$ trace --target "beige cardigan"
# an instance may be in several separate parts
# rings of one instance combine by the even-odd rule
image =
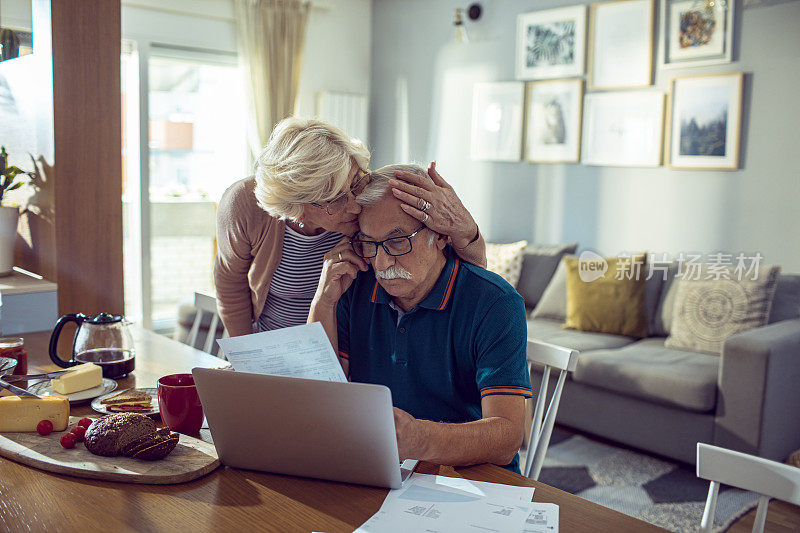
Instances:
[[[235,336],[253,333],[252,324],[260,316],[265,304],[272,277],[281,260],[285,222],[271,216],[258,206],[254,192],[255,180],[253,176],[236,182],[227,189],[220,200],[217,216],[217,238],[218,248],[214,268],[214,276],[219,314],[230,336]]]

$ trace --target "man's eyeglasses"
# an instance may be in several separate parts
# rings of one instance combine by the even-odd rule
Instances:
[[[371,241],[354,238],[350,240],[352,248],[357,255],[366,259],[372,258],[377,256],[378,246],[381,246],[388,255],[393,256],[399,256],[407,254],[412,251],[412,244],[411,239],[428,226],[423,225],[417,230],[406,236],[395,237],[381,241]]]
[[[349,191],[344,192],[333,199],[322,204],[316,203],[310,203],[314,206],[325,210],[328,215],[332,216],[340,214],[346,208],[350,194],[356,196],[362,193],[364,189],[371,179],[371,174],[358,167]]]

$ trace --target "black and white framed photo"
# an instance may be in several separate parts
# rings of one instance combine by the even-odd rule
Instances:
[[[590,51],[588,85],[590,90],[645,87],[652,84],[654,4],[653,0],[615,0],[591,5]]]
[[[711,169],[732,170],[738,168],[742,98],[743,73],[738,72],[727,74],[721,74],[673,78],[671,85],[670,104],[669,165],[674,168]]]
[[[662,67],[690,67],[726,63],[730,63],[732,59],[733,35],[733,26],[735,2],[731,0],[727,1],[693,0],[664,0],[661,4],[660,18],[661,22],[661,40],[659,47]]]
[[[535,81],[527,83],[525,160],[532,162],[578,162],[580,157],[580,139],[583,87],[583,79]]]
[[[649,91],[592,92],[584,97],[583,122],[582,163],[590,165],[655,167],[661,165],[663,149],[664,111],[664,93]]]
[[[527,13],[519,15],[517,25],[516,78],[524,80],[558,78],[584,75],[585,65],[586,31],[586,7],[582,5]]]
[[[524,82],[495,82],[491,83],[475,83],[473,91],[473,105],[471,131],[471,156],[472,160],[495,161],[520,161],[521,157],[523,116]]]

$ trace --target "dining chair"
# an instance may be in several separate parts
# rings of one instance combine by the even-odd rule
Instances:
[[[575,370],[579,355],[578,351],[568,348],[547,343],[533,339],[527,339],[527,359],[529,373],[533,379],[533,370],[535,366],[543,366],[543,372],[539,389],[536,393],[535,407],[532,412],[532,420],[523,475],[533,480],[538,479],[550,440],[564,384],[568,373]],[[551,368],[559,371],[558,380],[546,411],[545,407]]]
[[[201,323],[205,314],[211,314],[211,321],[204,342],[202,350],[225,359],[224,353],[220,353],[219,348],[216,342],[216,332],[220,323],[220,318],[217,309],[216,298],[207,294],[199,292],[194,292],[194,305],[196,309],[196,314],[191,328],[186,341],[190,346],[196,346],[200,332]],[[228,332],[224,328],[222,338],[228,337]]]
[[[800,468],[755,456],[703,443],[697,442],[697,477],[710,481],[709,491],[700,527],[700,532],[708,532],[712,531],[720,483],[759,493],[758,507],[752,531],[761,533],[764,529],[769,499],[774,498],[800,506]]]

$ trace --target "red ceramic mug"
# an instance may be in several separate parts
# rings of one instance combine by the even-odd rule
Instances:
[[[162,420],[171,430],[188,435],[198,435],[204,418],[202,406],[197,391],[192,374],[174,374],[159,378],[157,385],[157,391],[159,403],[159,409]]]

